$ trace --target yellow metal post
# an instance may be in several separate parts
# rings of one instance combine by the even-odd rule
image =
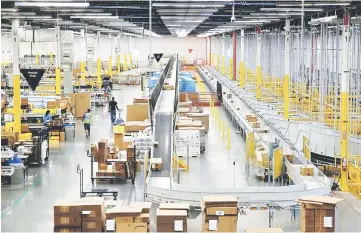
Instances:
[[[117,58],[117,71],[119,75],[120,73],[120,56],[118,53]]]
[[[227,145],[226,149],[231,149],[231,140],[230,129],[228,126],[227,135]]]
[[[221,122],[220,112],[218,112],[217,115],[217,128],[220,129],[220,120]]]
[[[131,70],[133,68],[133,64],[132,61],[133,63],[132,58],[132,53],[129,53],[129,62],[130,66],[129,64],[130,68]]]
[[[232,80],[233,78],[233,61],[232,57],[229,61],[229,72],[228,70],[229,79]]]
[[[343,70],[341,78],[341,174],[340,185],[342,191],[349,191],[348,182],[348,124],[348,120],[349,98],[349,46],[350,35],[349,14],[346,9],[344,12],[343,38],[343,44],[342,53],[343,57],[342,62],[343,60],[342,70]]]
[[[98,87],[100,88],[102,84],[101,69],[102,69],[101,65],[101,61],[99,57],[97,60],[97,79]]]
[[[245,56],[244,46],[245,42],[244,35],[245,31],[243,28],[241,31],[241,48],[240,65],[240,88],[244,88],[245,86],[245,62],[244,64]]]
[[[35,64],[38,65],[39,65],[39,55],[40,54],[36,53],[35,58]]]
[[[124,58],[123,71],[126,71],[127,69],[127,54],[124,54]]]
[[[109,56],[108,63],[108,73],[111,78],[112,76],[112,56]]]
[[[261,26],[257,26],[257,43],[256,66],[257,87],[256,94],[257,99],[260,100],[261,98]]]
[[[287,120],[289,120],[289,105],[290,107],[289,98],[289,80],[290,78],[289,73],[290,65],[289,67],[290,61],[290,37],[289,39],[290,31],[290,20],[288,19],[286,19],[286,26],[285,45],[285,72],[283,85],[284,97],[284,118]]]
[[[85,64],[82,60],[80,64],[81,80],[82,78],[85,82]]]
[[[50,52],[50,62],[53,62],[53,54],[54,53]]]
[[[222,75],[225,75],[225,58],[226,57],[222,56]]]
[[[59,95],[61,94],[61,76],[60,69],[58,66],[56,69],[56,94]]]
[[[216,57],[216,68],[219,72],[219,54],[217,54]]]
[[[14,74],[13,77],[13,88],[14,94],[13,98],[14,102],[14,131],[19,133],[20,135],[21,131],[21,108],[20,89],[20,74]]]
[[[226,121],[222,120],[222,127],[221,125],[222,131],[222,137],[221,135],[222,139],[225,138],[225,130],[226,132],[225,126],[225,122]]]

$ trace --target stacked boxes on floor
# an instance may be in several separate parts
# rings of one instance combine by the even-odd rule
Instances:
[[[187,212],[189,209],[189,204],[173,203],[162,203],[157,210],[157,232],[187,232]]]
[[[228,196],[206,196],[202,198],[203,223],[202,232],[236,232],[237,230],[238,210],[237,201],[236,197]]]
[[[335,232],[335,208],[337,203],[338,203],[344,200],[340,198],[334,198],[326,196],[306,196],[308,197],[303,197],[297,200],[300,204],[301,209],[300,210],[300,232]]]
[[[202,126],[205,128],[206,134],[209,130],[209,113],[187,113],[187,117],[192,119],[194,120],[198,120],[202,122]]]
[[[133,207],[135,208],[127,207],[115,207],[106,211],[107,227],[110,225],[109,220],[114,222],[115,226],[113,229],[115,228],[116,233],[117,232],[148,232],[149,220],[149,214],[145,216],[143,215],[142,217],[142,208],[140,207]],[[107,230],[112,230],[108,228],[107,228]]]
[[[99,199],[91,199],[87,198],[79,201],[68,202],[64,202],[54,205],[54,232],[99,232],[103,231],[104,219],[105,218],[104,211],[104,201]]]

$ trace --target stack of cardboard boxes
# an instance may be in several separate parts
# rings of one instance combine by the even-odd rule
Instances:
[[[257,117],[253,115],[246,115],[246,120],[251,124],[253,128],[260,128],[260,123],[258,121]]]
[[[236,197],[228,196],[206,196],[202,198],[203,223],[202,232],[236,232],[237,228],[238,212],[237,199]]]
[[[200,121],[202,122],[202,125],[205,129],[206,134],[209,130],[209,113],[187,113],[187,117],[193,119],[191,120]]]
[[[140,207],[115,207],[106,211],[107,226],[110,226],[109,222],[114,221],[112,222],[116,225],[114,227],[116,232],[148,232],[149,226],[149,213],[143,215],[142,212],[143,209]],[[112,230],[108,228],[107,228],[107,230]]]
[[[99,232],[103,231],[104,221],[105,217],[104,212],[104,201],[96,198],[94,199],[86,198],[78,201],[68,202],[62,202],[54,205],[54,232]]]
[[[157,232],[187,232],[187,212],[186,210],[158,209],[156,214],[157,218]]]
[[[340,198],[334,198],[326,196],[306,196],[308,197],[303,197],[297,200],[300,204],[301,208],[300,213],[300,232],[335,232],[335,208],[337,203],[338,203],[344,200]]]
[[[8,145],[13,145],[17,142],[19,141],[19,134],[18,132],[6,131],[2,131],[1,135],[1,139],[6,139],[8,143]]]

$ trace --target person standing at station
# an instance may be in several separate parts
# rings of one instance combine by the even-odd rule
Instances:
[[[114,97],[112,97],[112,99],[109,103],[109,110],[111,118],[111,121],[113,124],[116,119],[116,110],[120,110],[119,109],[117,105],[117,102],[116,102]]]
[[[47,110],[43,118],[43,124],[46,125],[48,121],[49,122],[52,118],[52,117],[50,113],[50,110]]]
[[[84,114],[83,119],[84,128],[86,136],[87,137],[91,136],[90,135],[90,131],[91,119],[91,110],[89,109],[86,110],[88,111]]]

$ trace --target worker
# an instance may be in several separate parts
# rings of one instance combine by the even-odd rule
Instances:
[[[116,118],[116,110],[120,110],[119,109],[117,105],[117,102],[116,102],[114,97],[112,97],[112,99],[109,103],[109,110],[111,118],[111,121],[113,124]]]
[[[91,119],[91,112],[90,114],[91,110],[89,109],[88,108],[86,112],[83,116],[83,120],[84,128],[86,136],[87,137],[91,136],[90,135],[90,131]]]
[[[50,110],[47,110],[43,118],[43,122],[45,126],[47,123],[48,122],[52,119],[52,117],[50,113]]]

